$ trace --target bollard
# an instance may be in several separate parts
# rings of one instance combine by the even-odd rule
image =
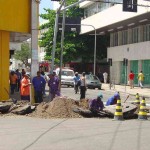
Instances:
[[[123,115],[121,103],[121,100],[117,100],[116,109],[116,111],[114,115],[114,119],[112,120],[119,120],[123,121],[124,120]]]
[[[138,119],[141,120],[147,120],[147,116],[146,107],[145,97],[143,97],[140,105],[140,109],[138,115]]]

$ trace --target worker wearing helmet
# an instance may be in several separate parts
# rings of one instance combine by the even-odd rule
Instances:
[[[120,99],[120,96],[118,91],[117,93],[116,93],[111,97],[107,100],[106,105],[107,106],[116,104],[118,99]]]
[[[103,110],[104,106],[103,101],[102,102],[103,95],[100,93],[97,97],[96,99],[89,100],[89,108],[92,113],[97,113],[102,110]]]

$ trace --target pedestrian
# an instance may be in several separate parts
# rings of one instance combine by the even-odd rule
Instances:
[[[55,71],[57,76],[59,76],[60,68],[58,65]]]
[[[96,115],[97,115],[98,112],[103,110],[104,106],[103,101],[102,100],[103,96],[101,93],[96,97],[98,98],[89,100],[89,108],[92,113]]]
[[[16,69],[16,72],[15,72],[18,78],[17,81],[16,89],[18,93],[20,89],[21,76],[21,72],[20,74],[19,69]]]
[[[104,83],[107,83],[108,74],[109,73],[105,72],[103,74],[104,79]]]
[[[134,74],[132,70],[131,70],[128,77],[129,81],[130,89],[134,88]]]
[[[107,106],[116,104],[118,99],[120,99],[120,96],[118,92],[116,93],[111,97],[107,100],[106,105]]]
[[[75,75],[73,79],[74,79],[74,86],[75,94],[77,94],[79,87],[81,84],[80,76],[79,76],[78,72],[75,72]]]
[[[50,101],[52,101],[55,97],[56,96],[60,96],[59,83],[59,78],[53,73],[49,73],[48,75],[50,79],[48,82],[49,89],[49,93]]]
[[[81,82],[80,89],[80,100],[85,98],[86,86],[85,72],[83,72],[81,78],[80,77]]]
[[[143,88],[144,75],[142,71],[140,71],[140,73],[138,75],[138,83],[139,87]]]
[[[30,101],[30,86],[31,84],[29,78],[30,78],[29,75],[25,74],[24,75],[24,76],[22,80],[21,81],[21,85],[20,90],[21,100],[26,100]]]
[[[26,73],[25,69],[22,69],[21,75],[22,77],[23,78]]]
[[[10,82],[11,94],[14,94],[16,87],[18,78],[14,71],[11,71],[10,76],[9,75]]]
[[[45,80],[45,84],[43,88],[43,97],[47,96],[46,95],[45,89],[47,80],[46,76],[44,72],[45,71],[41,71],[41,75],[44,79]]]
[[[41,74],[40,71],[37,71],[37,76],[33,77],[32,82],[34,89],[34,94],[35,102],[37,103],[41,103],[43,100],[43,90],[44,86],[46,83],[46,82],[42,76],[41,78]]]

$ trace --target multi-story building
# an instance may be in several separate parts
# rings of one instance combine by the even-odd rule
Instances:
[[[109,34],[110,38],[110,44],[107,48],[107,59],[110,58],[112,59],[112,66],[110,66],[110,76],[111,80],[115,80],[115,84],[121,84],[125,83],[128,79],[128,75],[131,69],[135,74],[135,84],[139,83],[138,82],[137,77],[138,73],[142,70],[145,76],[145,84],[150,84],[150,1],[142,0],[138,0],[137,12],[127,12],[123,11],[123,7],[122,4],[116,4],[115,2],[123,3],[123,0],[104,0],[104,2],[85,1],[80,4],[80,8],[84,8],[84,17],[81,22],[81,24],[87,24],[92,25],[95,27],[97,34],[100,34],[104,36]],[[90,27],[81,26],[81,34],[94,33],[94,29]],[[128,65],[127,67],[123,65],[123,60],[124,58],[128,59]],[[100,42],[96,44],[101,44]]]

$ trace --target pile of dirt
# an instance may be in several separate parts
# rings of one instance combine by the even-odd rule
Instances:
[[[27,116],[33,117],[48,118],[81,118],[82,116],[77,113],[73,112],[72,109],[78,107],[78,106],[82,107],[82,104],[78,104],[80,103],[74,100],[70,99],[69,99],[65,97],[58,97],[56,98],[52,101],[47,103],[43,102],[37,106],[35,111]]]

